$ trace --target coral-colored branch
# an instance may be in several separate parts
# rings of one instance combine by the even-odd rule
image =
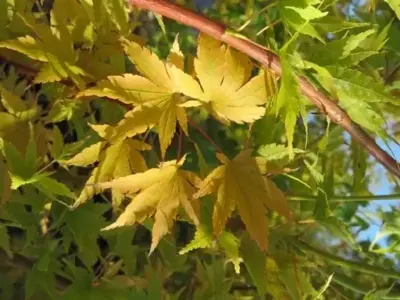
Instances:
[[[163,0],[127,0],[133,5],[153,12],[175,20],[188,26],[193,27],[208,35],[229,45],[246,54],[259,62],[265,67],[270,69],[280,76],[282,72],[281,64],[277,55],[250,41],[226,33],[227,27],[221,23],[215,22],[200,14],[182,7],[176,4]],[[351,120],[344,110],[322,92],[316,89],[308,82],[306,78],[299,76],[298,80],[302,93],[306,96],[324,113],[334,122],[341,126],[359,143],[387,169],[400,178],[400,165],[389,154],[379,147],[373,138],[358,125]]]

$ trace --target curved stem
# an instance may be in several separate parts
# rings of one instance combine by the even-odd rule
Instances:
[[[177,162],[179,162],[182,157],[182,151],[183,135],[183,131],[181,127],[182,126],[179,126],[179,130],[178,143],[177,158]]]
[[[371,266],[364,263],[352,261],[347,260],[324,251],[320,249],[314,247],[300,240],[294,239],[290,242],[304,252],[318,256],[324,260],[330,263],[347,268],[369,274],[377,276],[383,276],[398,279],[400,279],[400,272],[394,270],[386,269],[375,266]]]
[[[328,200],[330,203],[339,202],[353,202],[374,201],[396,201],[400,200],[400,194],[389,194],[387,195],[382,195],[360,196],[334,196],[329,198]],[[298,195],[300,196],[288,196],[288,200],[293,201],[315,201],[317,200],[317,196],[311,195],[306,195],[302,196]]]
[[[222,153],[223,153],[222,149],[209,137],[207,133],[203,131],[203,129],[199,126],[195,122],[188,118],[188,124],[196,129],[204,138],[208,140],[217,152]]]
[[[176,4],[163,0],[127,0],[133,5],[159,14],[177,21],[180,23],[193,27],[208,35],[229,45],[261,63],[263,67],[268,68],[275,72],[277,75],[281,75],[282,71],[281,65],[277,55],[265,49],[261,46],[249,40],[228,33],[225,25],[211,20],[200,14],[182,7]],[[396,160],[381,148],[377,144],[373,138],[364,130],[358,124],[354,123],[344,110],[322,92],[318,90],[303,77],[299,76],[297,79],[302,92],[305,96],[334,122],[341,126],[360,144],[388,170],[400,179],[400,167]]]
[[[372,289],[362,284],[343,274],[335,272],[333,278],[332,276],[332,281],[333,281],[342,286],[348,289],[361,294],[365,294],[369,293]],[[389,291],[386,295],[382,295],[381,299],[385,300],[389,300],[400,299],[400,292],[391,292]],[[376,290],[378,291],[385,291],[390,290],[390,286],[386,288],[380,288]],[[319,272],[325,275],[329,275],[327,272],[323,271],[323,269],[318,269]]]

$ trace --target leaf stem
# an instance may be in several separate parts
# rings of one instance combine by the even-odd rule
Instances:
[[[336,265],[348,268],[357,271],[377,276],[383,276],[398,279],[400,279],[400,272],[394,270],[386,269],[375,266],[367,265],[366,263],[351,261],[342,258],[314,247],[300,240],[296,239],[292,239],[291,242],[293,244],[301,250],[306,253],[312,254],[318,256],[324,260]]]
[[[332,203],[339,202],[353,202],[374,201],[395,201],[400,200],[400,194],[388,194],[386,195],[381,195],[359,196],[333,196],[328,199],[328,202]],[[295,196],[288,196],[289,201],[315,201],[317,200],[317,196],[313,195],[301,195]]]
[[[206,139],[210,142],[217,152],[222,153],[223,153],[222,149],[214,142],[200,126],[190,119],[188,117],[188,124],[190,125],[194,128]]]

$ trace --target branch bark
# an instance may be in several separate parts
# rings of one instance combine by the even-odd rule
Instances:
[[[187,9],[176,4],[163,0],[126,0],[131,4],[139,8],[146,9],[174,20],[178,22],[194,28],[217,39],[246,54],[260,63],[266,68],[270,69],[278,75],[281,75],[282,70],[279,58],[277,55],[252,42],[226,33],[227,26],[211,20],[203,15]],[[297,79],[302,92],[316,106],[334,122],[341,126],[359,143],[387,169],[400,179],[400,166],[397,161],[381,148],[377,144],[373,138],[347,115],[345,111],[326,95],[312,86],[305,77],[298,76]]]

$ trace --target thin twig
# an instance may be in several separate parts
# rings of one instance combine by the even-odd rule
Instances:
[[[335,196],[329,197],[328,201],[331,203],[338,202],[353,202],[374,201],[399,201],[400,199],[400,194],[388,194],[386,195],[382,195],[360,196]],[[313,195],[294,195],[290,196],[289,194],[288,199],[292,201],[315,201],[317,200],[317,196]]]
[[[133,5],[143,9],[146,9],[177,21],[188,26],[193,27],[208,35],[229,45],[246,54],[262,64],[266,68],[270,69],[280,76],[282,74],[282,70],[279,58],[276,54],[253,42],[233,35],[226,32],[227,27],[220,23],[213,21],[201,14],[184,8],[179,5],[163,0],[127,0]],[[297,79],[302,92],[305,96],[334,122],[341,126],[359,143],[387,169],[400,179],[400,167],[396,160],[381,148],[380,148],[372,137],[349,117],[346,112],[327,96],[322,92],[316,89],[313,85],[309,83],[305,77],[298,76]]]
[[[182,150],[183,136],[184,134],[182,129],[180,125],[179,127],[179,131],[178,142],[177,159],[176,159],[178,163],[182,157]]]
[[[377,276],[381,276],[388,277],[396,279],[400,279],[400,271],[395,270],[381,267],[377,266],[369,265],[364,262],[354,261],[348,260],[324,251],[323,250],[310,245],[300,240],[292,239],[291,243],[304,252],[310,254],[317,256],[326,261],[337,266],[348,268],[354,271],[358,271],[363,273]]]
[[[19,72],[28,77],[34,77],[38,74],[39,70],[37,70],[28,66],[21,64],[12,60],[11,60],[5,56],[0,54],[0,62],[7,63],[11,64],[16,70],[18,72]]]
[[[298,273],[297,268],[297,264],[296,257],[293,253],[292,255],[292,258],[293,266],[296,282],[296,286],[299,298],[300,300],[302,297],[302,291],[300,287],[300,282]]]
[[[223,153],[222,149],[208,136],[206,132],[204,132],[202,128],[195,123],[195,122],[188,118],[188,124],[194,128],[205,138],[210,142],[217,152],[222,153]]]

